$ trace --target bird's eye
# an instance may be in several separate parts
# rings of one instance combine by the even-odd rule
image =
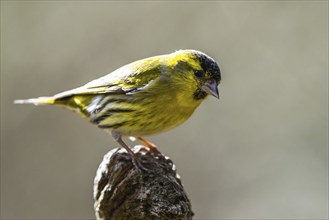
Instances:
[[[204,72],[201,70],[196,70],[194,73],[196,77],[200,78],[204,76]]]

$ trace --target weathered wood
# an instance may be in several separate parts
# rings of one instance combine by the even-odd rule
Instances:
[[[140,146],[134,146],[133,150],[142,163],[147,170],[140,170],[133,166],[130,157],[125,150],[120,148],[114,149],[107,153],[104,158],[97,171],[94,183],[94,197],[95,201],[94,206],[97,219],[101,220],[132,219],[182,219],[187,220],[192,219],[193,214],[190,202],[184,190],[173,163],[169,158],[161,154],[155,152],[151,152],[148,148]]]

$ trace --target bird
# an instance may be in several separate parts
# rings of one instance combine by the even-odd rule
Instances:
[[[131,156],[133,164],[138,167],[142,166],[135,154],[123,140],[122,136],[134,137],[145,144],[152,149],[156,149],[155,145],[142,138],[142,136],[147,136],[170,130],[185,122],[208,95],[214,96],[219,99],[219,95],[218,86],[221,80],[221,72],[218,63],[212,58],[206,54],[200,51],[191,49],[184,49],[168,54],[155,56],[139,60],[123,66],[104,76],[91,81],[83,86],[56,94],[52,96],[35,98],[22,100],[14,100],[15,104],[53,105],[67,108],[87,119],[93,124],[111,134],[114,140],[120,144]]]

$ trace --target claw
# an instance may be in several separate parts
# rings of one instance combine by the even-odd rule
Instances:
[[[151,152],[156,155],[161,155],[161,153],[162,152],[158,151],[157,146],[141,137],[137,137],[138,140],[142,143],[146,145],[150,150],[150,152]]]
[[[140,160],[135,154],[129,147],[122,139],[122,135],[121,135],[117,133],[112,131],[112,135],[113,139],[119,143],[128,153],[131,157],[132,161],[134,167],[141,171],[149,171],[149,169],[145,168],[142,164]]]

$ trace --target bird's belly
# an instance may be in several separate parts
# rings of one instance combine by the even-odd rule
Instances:
[[[155,95],[148,96],[145,94],[140,96],[96,96],[89,104],[86,109],[88,117],[92,123],[96,124],[98,127],[107,131],[114,131],[124,136],[142,136],[151,135],[169,130],[176,127],[186,121],[192,114],[196,108],[201,102],[184,102],[184,100],[178,99],[177,96],[164,94],[163,96]],[[103,107],[98,111],[96,111],[99,106]]]
[[[178,108],[178,107],[173,109],[172,106],[168,107],[169,106],[160,106],[152,108],[148,111],[140,112],[126,113],[126,117],[131,119],[121,126],[112,130],[114,130],[125,136],[144,136],[151,135],[166,131],[176,127],[186,121],[190,117],[193,112],[195,108],[190,108],[186,109]]]

